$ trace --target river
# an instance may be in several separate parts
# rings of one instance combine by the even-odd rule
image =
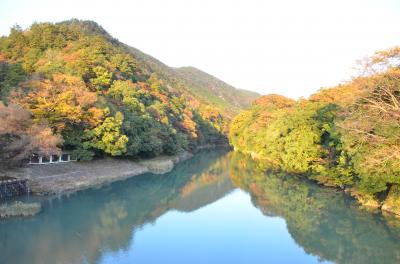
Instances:
[[[289,175],[260,172],[254,162],[239,154],[220,149],[202,151],[189,160],[177,165],[172,172],[162,175],[145,174],[98,188],[82,191],[66,196],[41,198],[33,197],[24,199],[42,202],[42,211],[34,217],[23,219],[17,218],[0,221],[0,263],[20,264],[33,263],[53,264],[88,263],[236,263],[400,263],[400,222],[393,217],[365,210],[343,193],[316,185]]]

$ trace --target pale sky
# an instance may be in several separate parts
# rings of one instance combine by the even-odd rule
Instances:
[[[114,37],[127,44],[137,48],[171,66],[193,66],[205,71],[236,87],[256,91],[262,94],[277,93],[294,98],[305,97],[323,87],[332,86],[349,78],[356,60],[379,50],[400,44],[400,0],[291,0],[270,1],[264,0],[159,0],[103,1],[67,0],[63,1],[51,0],[0,0],[0,35],[7,35],[11,26],[18,24],[26,29],[33,22],[56,22],[72,18],[94,20],[102,26]]]

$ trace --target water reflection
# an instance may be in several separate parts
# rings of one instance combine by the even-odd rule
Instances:
[[[13,219],[0,222],[0,263],[131,263],[136,260],[142,263],[182,263],[182,259],[187,259],[183,263],[263,263],[267,261],[274,263],[307,263],[325,260],[340,263],[400,263],[400,226],[398,220],[371,213],[359,208],[357,204],[342,193],[315,185],[287,175],[262,172],[253,161],[239,154],[221,149],[201,152],[166,175],[143,175],[96,189],[82,191],[70,196],[43,200],[43,211],[35,217],[27,219]],[[149,254],[155,251],[160,255],[150,261]],[[237,187],[244,191],[231,192]]]
[[[384,217],[379,214],[374,214],[359,207],[354,201],[344,194],[331,189],[321,187],[285,174],[267,173],[262,172],[252,160],[236,153],[230,153],[231,163],[230,173],[233,181],[236,186],[250,193],[254,204],[258,208],[267,216],[276,216],[283,217],[286,221],[288,230],[293,238],[306,252],[317,256],[322,260],[327,260],[339,263],[400,263],[400,235],[399,220],[390,216]]]
[[[33,218],[27,219],[13,219],[5,221],[0,221],[0,263],[97,263],[104,252],[125,250],[133,243],[134,233],[144,225],[153,222],[159,217],[168,211],[174,209],[189,212],[197,209],[222,197],[233,189],[228,172],[228,161],[225,157],[226,150],[222,150],[200,153],[187,162],[181,164],[169,174],[163,175],[142,175],[98,189],[79,192],[71,196],[52,199],[43,202],[43,212]]]

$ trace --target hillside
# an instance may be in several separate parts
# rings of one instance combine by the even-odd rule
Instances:
[[[260,96],[259,94],[249,91],[235,88],[211,75],[193,67],[187,67],[175,68],[169,67],[156,59],[132,47],[126,46],[127,50],[141,63],[140,67],[147,70],[145,72],[157,74],[158,78],[162,79],[170,88],[177,89],[188,97],[196,102],[192,102],[195,106],[199,103],[204,106],[211,106],[217,109],[225,116],[230,119],[240,112],[243,109],[250,106],[251,102]]]
[[[137,157],[149,157],[165,154],[169,155],[195,148],[200,145],[225,143],[228,124],[231,118],[258,96],[254,93],[236,89],[210,75],[195,69],[177,69],[169,67],[156,59],[116,40],[99,25],[91,21],[82,21],[73,19],[55,24],[49,23],[35,23],[25,31],[17,26],[12,28],[9,36],[0,37],[0,163],[8,165],[26,158],[33,153],[55,153],[61,149],[71,151],[79,159],[90,159],[95,156],[103,155]]]
[[[348,191],[365,205],[400,214],[400,76],[400,46],[377,52],[366,60],[364,72],[369,73],[357,77],[346,83],[327,89],[323,89],[312,95],[308,100],[302,99],[295,101],[282,96],[272,95],[264,96],[256,100],[250,109],[242,112],[233,119],[230,129],[230,142],[236,150],[250,154],[259,160],[264,169],[283,171],[287,173],[300,175],[328,186],[334,186]]]
[[[115,39],[106,31],[96,23],[92,21],[83,21],[72,19],[72,20],[61,22],[59,24],[81,29],[87,34],[94,35],[100,35],[116,45],[121,46],[136,59],[138,66],[144,74],[149,75],[154,74],[166,84],[170,89],[177,90],[193,100],[193,104],[196,105],[199,103],[203,106],[211,106],[219,110],[222,114],[230,119],[240,112],[241,110],[250,106],[252,102],[260,96],[258,93],[236,88],[224,82],[213,76],[194,67],[184,67],[176,68],[170,67],[153,57],[144,53],[137,49],[128,45],[122,43]]]
[[[237,89],[226,83],[207,73],[193,67],[183,67],[174,69],[178,77],[183,81],[186,86],[191,88],[192,91],[197,97],[214,104],[221,106],[223,111],[229,113],[238,113],[242,109],[250,106],[253,101],[261,95],[257,94],[257,93],[245,90]]]

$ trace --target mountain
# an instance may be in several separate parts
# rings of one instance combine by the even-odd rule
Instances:
[[[260,96],[258,93],[240,89],[238,89],[228,84],[205,72],[193,67],[186,67],[176,68],[170,67],[150,56],[133,47],[126,46],[127,50],[141,63],[140,67],[147,70],[148,73],[158,74],[156,75],[171,86],[183,93],[188,97],[197,101],[202,105],[208,105],[217,108],[221,113],[223,115],[229,119],[233,118],[237,114],[242,110],[250,106],[252,101],[256,99]]]
[[[178,90],[187,96],[198,101],[203,105],[208,105],[216,108],[221,111],[221,114],[231,119],[242,110],[250,106],[252,102],[260,96],[258,93],[246,90],[236,88],[224,82],[213,76],[194,67],[182,67],[178,68],[170,67],[153,57],[144,53],[137,49],[128,45],[122,43],[115,39],[105,30],[99,25],[92,21],[84,21],[73,19],[59,23],[59,24],[82,29],[86,34],[95,35],[100,35],[116,45],[124,47],[137,61],[141,70],[148,75],[154,74],[168,84],[170,88]]]
[[[117,40],[95,22],[72,19],[58,23],[35,23],[25,30],[17,26],[12,28],[9,36],[0,37],[0,107],[2,111],[0,123],[4,124],[0,131],[0,163],[9,164],[13,157],[26,157],[32,153],[54,153],[57,148],[72,151],[78,159],[90,159],[94,156],[109,155],[113,156],[146,157],[164,154],[170,155],[185,150],[195,149],[198,145],[227,143],[228,125],[232,117],[258,97],[256,93],[237,89],[208,74],[194,68],[173,68],[144,53]]]
[[[186,86],[191,88],[192,92],[198,97],[209,102],[222,107],[222,110],[228,113],[237,113],[241,110],[250,106],[252,102],[260,96],[258,93],[235,88],[228,84],[207,73],[193,67],[182,67],[175,69],[178,77],[183,81]]]

